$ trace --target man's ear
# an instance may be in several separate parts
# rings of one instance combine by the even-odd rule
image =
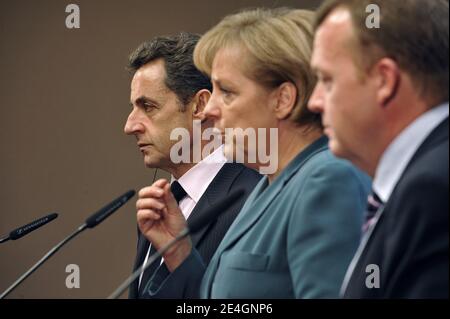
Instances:
[[[382,58],[374,67],[376,68],[372,71],[376,72],[377,80],[376,84],[377,86],[377,94],[376,96],[378,104],[383,106],[384,108],[388,107],[390,103],[394,100],[397,95],[400,84],[400,70],[396,62],[389,58]]]
[[[283,120],[287,118],[291,115],[297,101],[297,87],[293,83],[289,82],[285,82],[279,86],[275,91],[276,96],[275,97],[276,99],[275,114],[278,120]]]
[[[197,92],[192,100],[192,112],[194,119],[198,119],[202,121],[206,120],[205,119],[204,110],[208,102],[211,95],[210,91],[206,89],[203,89]]]

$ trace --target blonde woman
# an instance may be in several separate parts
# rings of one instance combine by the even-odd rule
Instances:
[[[181,297],[226,298],[337,298],[346,269],[359,243],[363,215],[370,180],[349,163],[335,158],[329,151],[319,117],[306,108],[316,80],[309,66],[312,44],[314,15],[311,11],[286,9],[268,10],[259,9],[228,16],[201,38],[194,53],[194,60],[198,68],[211,76],[214,91],[205,110],[205,115],[213,119],[216,128],[225,133],[227,128],[278,130],[277,148],[266,142],[269,152],[277,151],[277,167],[258,184],[222,241],[206,270],[197,251],[193,249],[189,238],[181,242],[164,255],[165,264],[154,275],[148,294],[154,297],[163,297],[166,288],[178,284]],[[169,191],[168,181],[160,180],[142,192],[138,212],[138,221],[144,234],[157,248],[162,247],[187,225]],[[243,148],[236,139],[226,139],[225,152],[229,157],[234,149]],[[244,162],[248,167],[259,170],[265,165],[261,160]],[[245,155],[257,153],[249,144],[243,147]],[[199,288],[187,290],[188,283],[197,282]],[[255,143],[254,147],[261,147],[260,143]]]

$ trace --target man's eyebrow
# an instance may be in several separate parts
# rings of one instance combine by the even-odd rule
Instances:
[[[139,106],[141,106],[148,103],[152,104],[156,106],[160,105],[159,104],[158,102],[152,99],[145,96],[140,96],[133,102],[134,101],[130,101],[131,106],[133,106],[135,104]]]

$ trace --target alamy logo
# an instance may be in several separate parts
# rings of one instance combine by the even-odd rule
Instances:
[[[74,4],[70,4],[66,6],[65,12],[70,14],[66,17],[65,23],[67,28],[70,29],[79,29],[80,27],[80,9],[78,5]]]
[[[366,273],[370,273],[369,274],[366,278],[365,284],[368,289],[379,288],[380,288],[380,270],[378,265],[374,264],[370,264],[366,266]]]
[[[371,4],[366,7],[366,13],[370,14],[366,17],[366,19],[365,24],[368,29],[380,28],[380,18],[381,20],[380,13],[380,7],[375,4]]]
[[[260,167],[259,170],[261,174],[271,174],[275,173],[278,166],[278,130],[274,128],[267,129],[262,127],[257,129],[251,128],[244,129],[240,128],[225,128],[223,135],[216,128],[207,128],[202,133],[200,120],[194,120],[192,138],[189,131],[185,128],[176,128],[171,131],[170,139],[178,141],[172,147],[170,151],[170,158],[172,162],[176,164],[183,163],[197,163],[204,159],[222,144],[224,145],[224,154],[228,162],[233,161],[239,163],[258,163]],[[204,146],[202,152],[202,141],[210,141]]]
[[[76,288],[80,288],[80,269],[78,265],[74,264],[70,264],[66,266],[65,272],[70,274],[66,277],[65,283],[67,288],[70,289]]]

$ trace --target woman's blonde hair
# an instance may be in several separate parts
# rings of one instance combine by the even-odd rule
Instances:
[[[225,17],[222,21],[210,30],[201,38],[194,51],[194,64],[203,72],[210,75],[214,58],[220,49],[235,46],[239,46],[245,49],[246,57],[243,67],[247,77],[269,88],[275,88],[285,82],[290,82],[296,85],[298,93],[296,105],[290,119],[300,125],[311,124],[321,126],[320,116],[309,111],[306,105],[314,89],[316,79],[310,67],[310,61],[312,53],[313,27],[315,16],[312,11],[283,8],[277,9],[257,9],[245,11]]]

